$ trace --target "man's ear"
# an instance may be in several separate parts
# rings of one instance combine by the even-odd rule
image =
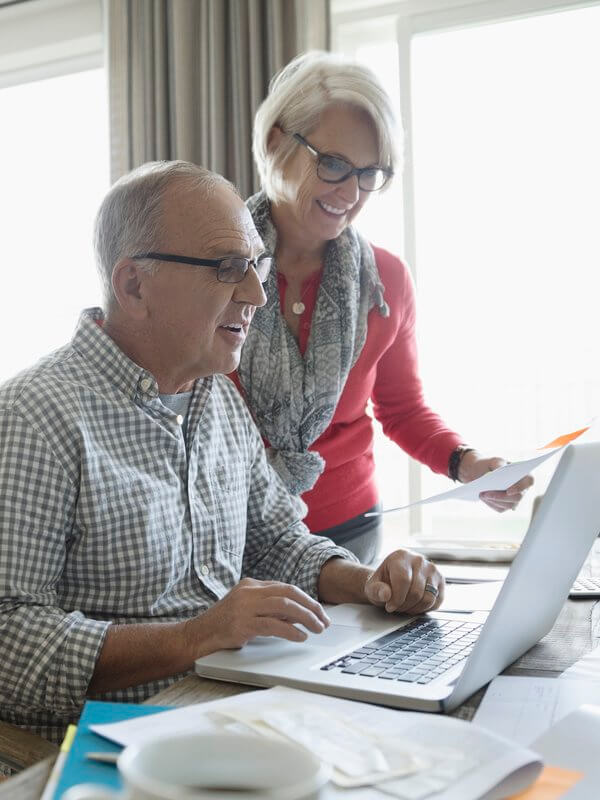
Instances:
[[[271,129],[268,135],[267,140],[267,151],[270,155],[277,149],[280,143],[282,136],[284,136],[283,132],[278,125],[274,125]]]
[[[125,258],[118,261],[113,268],[112,277],[112,284],[114,295],[120,308],[130,317],[137,319],[145,318],[147,309],[145,300],[144,285],[146,279],[151,276],[143,270],[140,265],[130,258]]]

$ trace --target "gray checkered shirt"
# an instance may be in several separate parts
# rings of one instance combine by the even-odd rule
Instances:
[[[354,557],[325,538],[309,535],[301,519],[300,501],[291,498],[274,471],[267,464],[261,439],[235,387],[224,375],[196,380],[188,414],[187,452],[180,417],[161,404],[154,376],[128,359],[96,322],[103,313],[95,308],[83,313],[72,342],[1,386],[0,395],[0,718],[56,740],[80,712],[110,622],[173,621],[202,613],[245,576],[295,584],[316,598],[318,576],[323,563],[333,556]],[[140,702],[181,676],[104,694],[101,699]]]

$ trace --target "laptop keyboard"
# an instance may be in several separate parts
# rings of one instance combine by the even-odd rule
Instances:
[[[600,577],[585,577],[579,576],[572,586],[570,593],[571,595],[594,596],[600,596]]]
[[[481,625],[473,623],[425,618],[419,618],[402,628],[381,637],[322,667],[322,671],[338,668],[342,673],[420,684],[428,683],[467,658],[479,634]]]

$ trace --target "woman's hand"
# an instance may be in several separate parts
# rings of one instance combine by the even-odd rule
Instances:
[[[480,493],[479,498],[493,509],[501,513],[509,509],[515,509],[521,500],[526,489],[533,485],[534,481],[532,475],[527,475],[505,490],[499,491],[486,491]],[[497,457],[484,457],[476,451],[468,451],[461,457],[458,473],[459,482],[466,483],[472,481],[491,471],[503,466],[507,463],[504,459]]]

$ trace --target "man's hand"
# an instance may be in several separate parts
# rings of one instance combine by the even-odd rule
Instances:
[[[108,629],[89,688],[90,694],[125,688],[171,676],[189,670],[195,659],[222,649],[240,648],[255,636],[275,636],[293,641],[301,642],[307,638],[306,632],[295,627],[298,623],[311,632],[321,633],[331,622],[320,605],[299,588],[281,582],[268,582],[244,578],[227,595],[204,613],[182,622],[168,623],[113,624]]]
[[[389,555],[365,582],[364,593],[367,600],[374,605],[384,607],[387,612],[399,612],[414,615],[437,609],[443,602],[445,582],[443,577],[434,564],[418,554],[405,550],[397,550]]]
[[[479,498],[493,509],[501,513],[510,509],[515,509],[521,500],[526,489],[533,485],[534,481],[532,475],[527,475],[504,491],[488,491],[480,493]],[[461,459],[458,474],[458,478],[463,484],[476,479],[489,472],[503,466],[507,463],[504,459],[497,457],[485,458],[476,451],[465,452]]]
[[[244,578],[222,599],[200,616],[187,622],[190,643],[197,657],[222,649],[240,648],[256,636],[273,636],[301,643],[307,638],[307,633],[295,626],[299,624],[313,633],[320,633],[331,623],[320,604],[300,589],[289,584]]]

